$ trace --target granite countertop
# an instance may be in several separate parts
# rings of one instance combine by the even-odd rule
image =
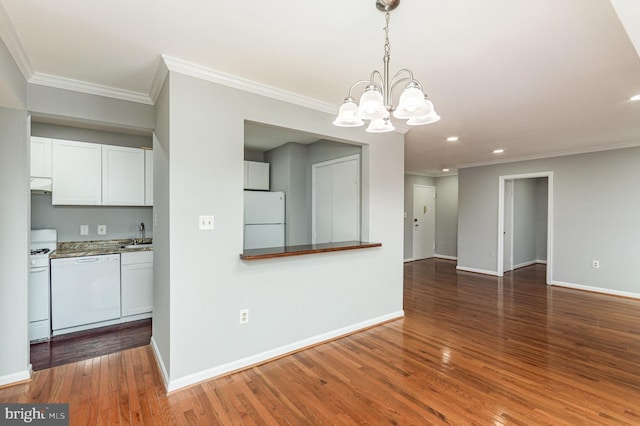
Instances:
[[[61,242],[57,243],[56,250],[50,255],[50,259],[101,255],[153,250],[153,245],[152,238],[137,238],[135,239],[101,240],[95,241],[83,241]]]

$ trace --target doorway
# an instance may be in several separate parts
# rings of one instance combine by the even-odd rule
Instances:
[[[515,182],[519,179],[542,178],[547,178],[546,249],[547,268],[546,273],[546,278],[547,284],[552,283],[553,271],[553,172],[540,172],[527,174],[499,176],[498,213],[497,258],[497,276],[502,277],[505,271],[513,269],[513,261],[514,219],[508,220],[507,214],[513,219],[514,205],[513,203],[514,197],[506,197],[509,191],[514,195]],[[507,239],[507,229],[509,229],[509,236]],[[510,259],[507,264],[506,255]]]
[[[413,185],[413,256],[414,260],[430,258],[435,256],[435,203],[436,191],[434,186],[417,185]]]

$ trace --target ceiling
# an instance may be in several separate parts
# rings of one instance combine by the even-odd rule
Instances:
[[[636,0],[462,0],[454,1],[404,0],[390,16],[391,72],[409,67],[429,95],[442,119],[434,124],[412,128],[405,136],[405,171],[437,177],[445,166],[455,171],[461,165],[539,157],[640,144],[640,103],[628,100],[640,90],[640,3]],[[384,15],[375,9],[375,0],[326,0],[321,4],[289,0],[273,2],[246,0],[241,2],[130,0],[0,0],[0,34],[28,81],[78,81],[140,95],[141,99],[153,98],[153,81],[163,54],[335,106],[341,104],[352,82],[368,78],[372,70],[382,68]],[[446,142],[448,136],[459,136],[458,142]],[[506,150],[501,155],[492,154],[497,147]],[[348,131],[363,132],[363,127]]]

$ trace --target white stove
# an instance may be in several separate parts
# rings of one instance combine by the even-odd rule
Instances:
[[[29,288],[29,335],[30,341],[48,339],[51,333],[50,310],[50,270],[49,255],[56,249],[57,239],[57,231],[54,229],[31,230],[30,263]]]

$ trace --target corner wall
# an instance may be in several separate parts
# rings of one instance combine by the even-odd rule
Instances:
[[[278,356],[284,353],[402,315],[402,238],[403,136],[398,134],[371,135],[359,129],[343,129],[332,126],[330,115],[170,71],[169,121],[170,135],[168,167],[154,183],[154,201],[158,191],[164,191],[170,197],[168,223],[170,246],[155,244],[156,251],[167,251],[170,301],[167,312],[162,307],[163,322],[154,320],[154,335],[165,340],[157,346],[169,345],[161,350],[170,390]],[[350,140],[363,146],[363,199],[366,206],[362,217],[370,240],[383,243],[380,248],[247,262],[238,259],[242,249],[244,120],[300,130],[339,140]],[[197,222],[200,214],[215,215],[215,231],[198,231]],[[243,325],[238,324],[239,309],[250,309],[250,323]],[[159,215],[155,241],[161,241],[164,226]]]
[[[552,259],[553,266],[551,284],[640,298],[640,272],[636,267],[640,250],[640,224],[637,214],[640,209],[640,197],[635,195],[640,184],[640,147],[536,160],[459,169],[459,267],[496,273],[497,267],[498,188],[499,176],[545,172],[554,172],[553,205],[552,217],[554,229]],[[600,269],[591,269],[592,259],[600,260]]]

